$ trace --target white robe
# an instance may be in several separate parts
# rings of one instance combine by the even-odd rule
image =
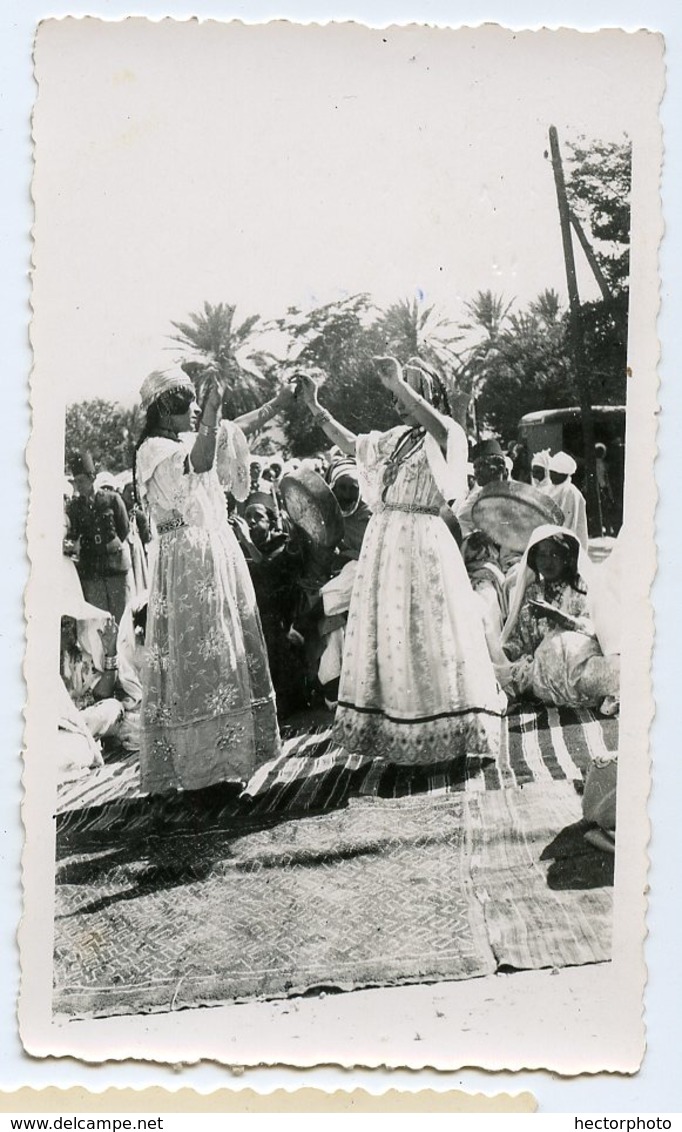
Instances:
[[[588,545],[588,533],[585,498],[569,477],[565,481],[559,484],[550,484],[546,492],[549,498],[559,506],[564,516],[563,526],[576,535],[585,550]]]

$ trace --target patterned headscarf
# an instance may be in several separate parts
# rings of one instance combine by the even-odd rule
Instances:
[[[435,369],[418,357],[410,357],[404,369],[404,377],[407,384],[435,408],[450,417],[450,408],[445,384]]]
[[[144,381],[140,391],[141,404],[144,412],[147,412],[151,405],[168,393],[183,392],[190,394],[193,399],[195,395],[195,388],[189,377],[180,368],[175,368],[165,371],[152,371]]]
[[[330,464],[326,474],[327,482],[332,489],[334,485],[340,477],[347,477],[359,482],[357,462],[353,458],[347,457],[336,457]]]

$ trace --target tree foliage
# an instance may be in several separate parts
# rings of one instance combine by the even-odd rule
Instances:
[[[375,312],[367,295],[359,294],[304,312],[290,307],[285,317],[276,322],[277,328],[287,336],[290,345],[284,369],[292,373],[297,369],[319,369],[327,375],[320,397],[321,402],[346,426],[356,432],[387,428],[397,423],[390,396],[378,381],[372,362],[373,357],[384,352],[384,340],[377,328]],[[293,401],[283,415],[283,425],[292,455],[303,456],[328,447],[329,443],[302,403]]]
[[[137,438],[142,428],[141,412],[137,406],[127,409],[117,403],[98,398],[77,403],[67,407],[65,423],[65,449],[68,461],[72,454],[88,452],[93,456],[97,470],[106,470],[115,474],[131,467],[133,454]]]
[[[512,313],[506,307],[504,320],[497,325],[494,337],[483,339],[476,356],[477,379],[476,406],[479,422],[509,441],[516,437],[519,419],[526,413],[539,409],[565,407],[576,403],[578,392],[572,370],[568,348],[568,324],[566,314],[561,310],[556,292],[545,291],[523,311]]]
[[[570,207],[580,220],[588,236],[592,237],[594,253],[614,296],[628,289],[629,268],[631,170],[632,147],[629,141],[589,141],[583,137],[577,143],[568,143],[571,157],[566,186]]]
[[[472,391],[472,377],[466,362],[466,353],[462,346],[465,327],[460,327],[433,305],[429,306],[418,300],[403,299],[389,306],[378,319],[377,330],[383,341],[383,352],[396,357],[403,365],[411,358],[418,357],[437,372],[447,393],[450,415],[466,429],[468,412]]]
[[[255,408],[274,392],[276,376],[273,356],[256,345],[263,327],[259,315],[250,316],[241,323],[236,322],[236,305],[225,303],[215,305],[205,302],[201,313],[190,313],[187,322],[171,322],[176,333],[170,337],[183,348],[182,367],[196,383],[199,397],[205,375],[209,367],[217,367],[226,385],[224,409],[229,418],[238,416]]]
[[[586,359],[593,403],[624,403],[626,395],[627,339],[628,328],[631,172],[632,147],[629,141],[589,141],[582,138],[569,146],[571,153],[570,171],[567,180],[567,192],[571,209],[579,218],[610,291],[610,298],[582,304],[582,320]]]

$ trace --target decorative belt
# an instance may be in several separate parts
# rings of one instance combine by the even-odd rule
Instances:
[[[169,533],[177,529],[187,525],[185,520],[182,517],[178,516],[165,522],[157,525],[157,532],[159,536]]]
[[[425,506],[414,504],[405,504],[383,503],[377,510],[378,512],[385,511],[392,511],[432,515],[436,516],[440,515],[440,507],[434,506]]]

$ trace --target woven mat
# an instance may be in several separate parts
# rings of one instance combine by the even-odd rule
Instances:
[[[184,813],[175,831],[166,825],[155,834],[129,823],[127,836],[101,825],[106,805],[84,824],[86,812],[70,814],[60,837],[55,934],[55,1011],[71,1015],[90,1016],[175,1009],[252,998],[278,997],[325,988],[347,989],[480,976],[505,968],[559,967],[609,959],[610,945],[612,861],[583,841],[579,798],[573,785],[590,753],[614,745],[617,730],[590,715],[549,711],[510,717],[500,759],[451,774],[425,771],[420,778],[340,756],[321,735],[305,739],[262,773],[250,806],[229,798],[213,815]]]

